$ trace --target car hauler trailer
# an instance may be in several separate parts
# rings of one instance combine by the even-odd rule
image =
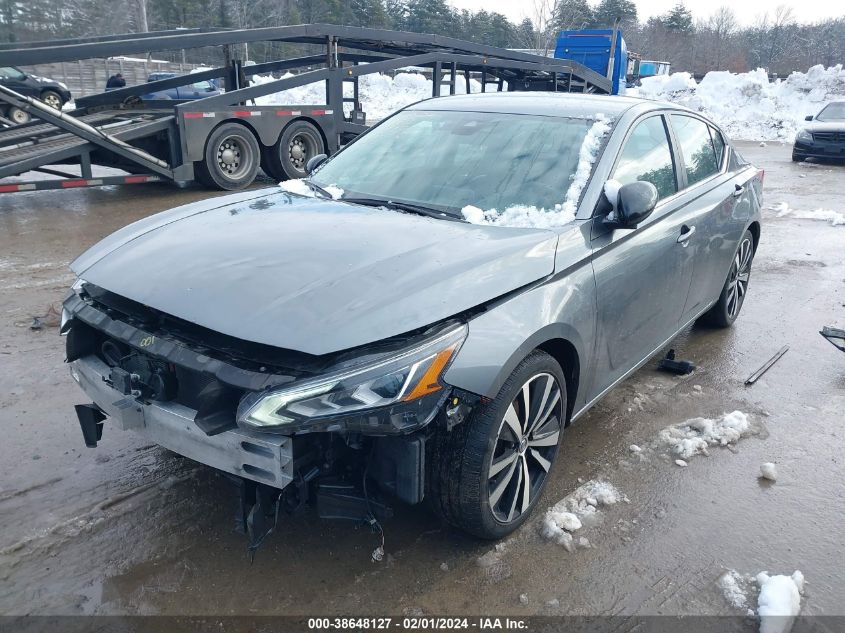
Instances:
[[[35,119],[27,124],[0,129],[0,193],[19,191],[162,181],[188,182],[195,179],[218,189],[233,190],[249,186],[260,168],[277,180],[304,176],[307,159],[321,153],[330,154],[366,129],[366,117],[359,98],[359,79],[362,75],[390,72],[409,67],[431,69],[433,97],[453,93],[462,79],[469,93],[471,75],[480,79],[481,90],[543,90],[608,94],[612,81],[576,61],[555,59],[434,35],[334,25],[315,24],[238,30],[175,31],[111,36],[0,46],[0,66],[36,64],[205,47],[222,47],[225,64],[221,67],[79,98],[73,111],[60,112],[0,86],[0,102],[28,111]],[[245,43],[278,42],[321,46],[320,53],[247,66],[238,56]],[[197,100],[142,100],[140,96],[200,81],[222,78],[227,92]],[[325,83],[325,102],[311,105],[254,105],[255,99],[317,82]],[[275,72],[294,72],[294,76],[250,86],[249,77]],[[102,177],[93,175],[94,164],[119,168],[130,175]],[[25,180],[21,176],[33,170],[58,177],[53,179]],[[56,165],[80,165],[79,176],[57,169]]]

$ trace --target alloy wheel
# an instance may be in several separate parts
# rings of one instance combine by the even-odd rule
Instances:
[[[489,505],[495,518],[502,523],[511,523],[527,512],[540,491],[549,471],[556,452],[562,428],[563,408],[560,385],[555,377],[548,373],[541,373],[533,376],[523,385],[507,409],[500,425],[487,475]]]
[[[737,316],[744,300],[747,290],[750,277],[750,271],[753,254],[753,246],[751,240],[747,237],[743,239],[737,252],[732,266],[728,284],[727,305],[728,316],[733,319]]]

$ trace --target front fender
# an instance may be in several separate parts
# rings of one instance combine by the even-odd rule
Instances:
[[[592,345],[595,331],[595,286],[591,267],[585,258],[583,265],[551,279],[491,308],[470,321],[467,338],[444,377],[447,384],[490,398],[495,397],[516,366],[532,351],[544,343],[556,339],[564,339],[572,344],[580,360],[582,371]],[[582,391],[576,398],[576,410],[584,398]]]

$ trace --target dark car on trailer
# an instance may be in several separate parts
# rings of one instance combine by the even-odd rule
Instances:
[[[30,74],[14,66],[0,67],[0,84],[24,96],[36,98],[48,105],[59,110],[72,98],[69,90],[65,84],[54,80]],[[5,107],[2,115],[19,125],[28,122],[31,118],[28,112],[16,107]]]
[[[831,158],[845,160],[845,100],[831,102],[826,106],[815,116],[810,115],[806,117],[807,124],[797,133],[792,150],[792,161],[799,162],[811,158]]]
[[[725,328],[736,320],[748,291],[752,260],[760,237],[761,171],[746,162],[712,121],[681,107],[621,97],[530,93],[490,93],[425,100],[389,117],[323,163],[315,156],[298,194],[274,188],[189,204],[134,223],[97,244],[71,264],[79,278],[64,304],[63,325],[72,375],[94,402],[76,407],[87,445],[95,446],[105,426],[136,430],[151,441],[235,476],[244,490],[255,540],[281,503],[289,508],[313,498],[322,517],[360,518],[380,515],[386,495],[413,504],[425,500],[448,522],[483,538],[499,538],[521,526],[538,503],[566,427],[697,319]],[[464,209],[555,208],[564,197],[572,202],[572,214],[541,228],[469,224]]]

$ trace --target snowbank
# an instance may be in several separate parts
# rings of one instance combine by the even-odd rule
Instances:
[[[369,121],[382,119],[403,107],[432,96],[432,81],[417,73],[399,73],[394,77],[380,74],[362,75],[359,80],[359,99]],[[326,100],[324,81],[309,84],[255,99],[256,105],[280,105],[323,104]],[[262,85],[276,80],[271,75],[261,76],[257,75],[252,78],[252,85]],[[466,92],[465,82],[461,80],[456,82],[456,93],[461,94]],[[470,88],[473,93],[481,91],[481,84],[471,79]],[[346,96],[351,96],[352,84],[344,87],[347,92]],[[281,79],[295,76],[287,72]]]
[[[794,72],[787,79],[770,82],[764,69],[738,74],[725,71],[709,72],[698,84],[687,72],[644,78],[640,88],[627,91],[627,95],[674,102],[707,115],[720,125],[733,139],[758,140],[791,140],[804,121],[806,115],[815,114],[827,103],[845,95],[845,68],[840,64],[829,68],[819,65],[811,67],[806,73]]]
[[[517,205],[500,211],[495,209],[483,210],[470,204],[462,209],[463,216],[471,223],[526,228],[548,228],[562,225],[574,220],[581,194],[588,181],[603,140],[611,128],[612,120],[599,113],[585,136],[579,151],[579,160],[576,170],[566,194],[564,202],[555,205],[553,209],[539,208],[535,206]]]
[[[751,426],[747,415],[739,410],[724,415],[719,419],[696,418],[668,427],[659,432],[659,441],[670,448],[673,454],[681,460],[687,460],[697,454],[707,454],[708,446],[724,446],[734,443],[751,432]]]

